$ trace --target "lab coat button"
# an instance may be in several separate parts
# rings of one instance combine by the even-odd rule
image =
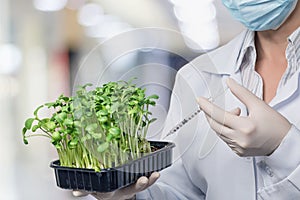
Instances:
[[[274,174],[270,167],[266,166],[265,169],[266,173],[271,177],[275,176],[274,175]]]

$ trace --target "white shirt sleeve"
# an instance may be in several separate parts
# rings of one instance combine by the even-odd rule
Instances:
[[[281,143],[279,147],[268,157],[264,157],[257,163],[258,175],[262,178],[261,184],[258,185],[258,198],[266,200],[277,200],[287,199],[291,200],[296,199],[300,199],[300,130],[293,125],[292,126],[288,133]]]

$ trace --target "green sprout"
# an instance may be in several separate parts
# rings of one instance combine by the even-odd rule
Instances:
[[[55,102],[47,103],[38,107],[34,112],[34,117],[26,120],[23,130],[23,142],[28,145],[28,138],[34,136],[43,136],[48,137],[57,150],[59,156],[60,164],[63,166],[83,168],[91,168],[97,171],[103,169],[117,166],[138,158],[152,151],[150,145],[146,138],[149,126],[152,123],[157,119],[151,117],[152,113],[149,110],[150,106],[155,106],[158,95],[145,96],[145,89],[140,88],[130,82],[121,81],[117,82],[110,82],[91,90],[86,89],[92,85],[90,84],[80,86],[73,97],[68,97],[61,95]],[[38,114],[41,109],[52,109],[52,115],[48,118],[41,118]]]

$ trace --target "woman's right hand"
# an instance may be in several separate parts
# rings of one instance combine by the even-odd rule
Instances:
[[[96,199],[101,200],[126,200],[135,199],[135,194],[142,191],[146,189],[154,183],[156,182],[160,175],[158,172],[153,172],[149,178],[145,177],[146,176],[141,177],[133,184],[121,189],[116,190],[112,192],[102,193],[97,192],[95,193],[91,193],[83,191],[73,191],[73,195],[77,197],[80,197],[89,195],[89,194],[95,197]]]

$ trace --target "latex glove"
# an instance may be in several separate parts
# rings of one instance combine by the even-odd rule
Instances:
[[[226,142],[231,149],[237,154],[241,156],[263,156],[270,155],[279,145],[291,127],[291,125],[288,120],[279,113],[273,109],[267,104],[231,78],[228,78],[227,84],[232,93],[247,107],[248,112],[248,116],[240,116],[240,109],[238,108],[233,111],[228,112],[210,102],[206,99],[201,97],[197,99],[200,107],[205,113],[211,127],[219,136],[222,140]]]
[[[96,199],[101,200],[119,200],[134,199],[136,193],[140,192],[140,191],[144,190],[150,186],[159,178],[160,174],[157,172],[153,172],[149,178],[145,177],[144,176],[139,178],[136,183],[133,184],[124,188],[112,192],[102,193],[90,193],[82,191],[73,191],[73,195],[77,197],[80,197],[89,195],[89,194],[95,197]]]

